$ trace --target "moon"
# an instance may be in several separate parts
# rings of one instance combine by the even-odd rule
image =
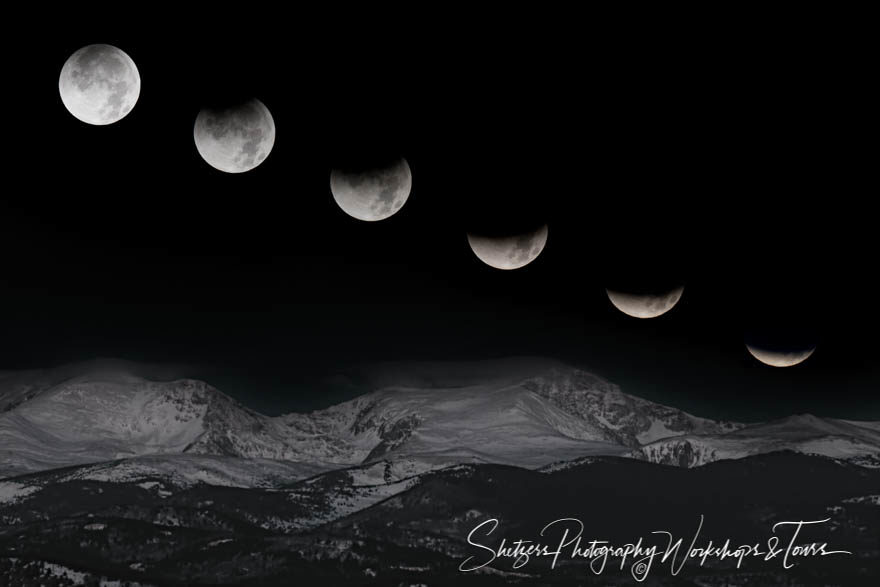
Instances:
[[[674,307],[680,299],[684,289],[683,285],[665,293],[657,295],[628,293],[606,289],[606,293],[614,306],[626,315],[637,318],[653,318],[664,314]]]
[[[775,367],[790,367],[802,363],[812,355],[816,347],[813,347],[803,350],[785,352],[775,351],[759,348],[755,346],[747,344],[746,346],[750,354],[759,361],[767,365]]]
[[[493,237],[478,235],[470,233],[467,236],[470,246],[477,257],[486,264],[497,269],[508,270],[518,269],[534,261],[540,254],[544,248],[548,237],[548,227],[546,223],[535,231],[509,237]]]
[[[134,61],[124,52],[116,47],[104,44],[92,44],[79,49],[69,57],[62,68],[59,79],[59,92],[63,104],[72,115],[83,122],[94,125],[107,125],[118,121],[130,113],[138,99],[140,92],[140,76]]]
[[[193,134],[198,152],[207,163],[218,170],[229,173],[241,173],[254,169],[266,159],[274,146],[275,138],[275,124],[269,109],[259,100],[253,99],[234,107],[219,109],[202,109],[196,117]]]
[[[331,170],[330,185],[331,192],[336,202],[342,210],[354,218],[364,221],[379,221],[387,218],[399,211],[406,202],[410,194],[412,186],[412,174],[407,161],[402,157],[387,165],[364,171],[353,172],[336,169]]]

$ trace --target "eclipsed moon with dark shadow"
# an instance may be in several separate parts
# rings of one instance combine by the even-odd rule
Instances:
[[[546,244],[549,230],[546,224],[533,231],[507,236],[494,236],[468,233],[467,238],[472,250],[481,261],[494,268],[504,270],[510,270],[522,268],[535,260],[542,252]]]

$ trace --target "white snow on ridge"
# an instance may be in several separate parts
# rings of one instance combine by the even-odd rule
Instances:
[[[688,467],[701,466],[721,459],[738,459],[759,454],[786,450],[840,459],[848,461],[880,453],[878,445],[848,436],[835,436],[831,435],[807,437],[792,437],[759,435],[727,434],[728,435],[684,436],[665,439],[644,446],[633,451],[632,456],[657,463]]]
[[[670,429],[663,420],[653,420],[649,429],[640,433],[635,437],[643,444],[647,444],[662,439],[681,435],[678,431]]]
[[[375,455],[384,458],[397,458],[409,456],[435,456],[448,458],[454,454],[461,458],[529,467],[539,467],[551,461],[593,454],[620,454],[625,450],[617,444],[607,441],[594,426],[546,401],[538,395],[520,386],[490,387],[479,386],[437,390],[392,389],[370,394],[376,403],[374,411],[379,418],[397,412],[399,422],[409,415],[417,415],[419,422],[409,430],[401,443]]]
[[[869,495],[865,496],[862,496],[850,498],[843,500],[843,503],[847,503],[868,504],[873,505],[880,506],[880,495]]]
[[[663,438],[688,434],[722,434],[742,428],[745,424],[711,420],[691,415],[684,411],[623,393],[619,387],[596,376],[576,369],[554,369],[524,381],[522,385],[542,396],[567,413],[577,416],[595,427],[606,441],[622,444],[633,448]]]
[[[880,433],[880,421],[876,422],[864,421],[842,420],[836,420],[839,422],[862,428],[866,428]]]
[[[570,469],[575,467],[592,463],[596,461],[597,457],[585,457],[567,461],[559,461],[551,463],[537,470],[543,473],[554,473]]]
[[[108,373],[105,368],[93,376],[81,371],[75,378],[62,379],[40,376],[51,383],[29,386],[40,391],[0,416],[0,475],[146,455],[188,453],[320,463],[343,468],[390,456],[425,455],[428,459],[456,457],[468,462],[481,461],[536,467],[552,461],[592,454],[618,454],[622,452],[615,434],[611,435],[599,424],[511,380],[511,374],[482,385],[436,389],[393,388],[377,391],[315,413],[267,417],[241,406],[205,383],[186,379],[167,382],[150,381],[124,373]]]
[[[10,504],[15,503],[28,496],[41,490],[41,486],[33,486],[15,482],[7,481],[0,481],[0,504]]]
[[[347,487],[345,491],[331,491],[326,494],[327,501],[324,508],[310,508],[308,516],[293,520],[282,520],[278,518],[272,518],[263,524],[265,528],[285,531],[310,529],[329,522],[337,520],[367,508],[409,489],[418,483],[418,478],[409,478],[403,480],[379,485]],[[291,501],[297,502],[304,498],[296,491],[291,491],[288,496]]]
[[[880,423],[827,419],[804,415],[753,425],[710,420],[623,393],[619,387],[588,373],[551,360],[513,360],[458,366],[440,363],[402,368],[398,383],[317,412],[269,417],[246,408],[204,382],[187,379],[164,381],[143,377],[131,365],[118,362],[99,362],[47,371],[0,374],[0,477],[73,465],[98,463],[66,474],[70,478],[150,483],[154,477],[182,486],[195,483],[270,487],[329,470],[390,461],[393,468],[358,469],[355,485],[377,485],[457,463],[497,463],[536,469],[558,462],[607,455],[632,456],[661,463],[696,466],[722,458],[735,458],[777,450],[794,450],[840,458],[866,466],[880,462]]]
[[[135,483],[147,490],[164,487],[162,481],[179,488],[185,488],[201,483],[210,485],[234,487],[275,487],[280,484],[291,483],[330,470],[328,466],[259,459],[251,459],[206,455],[185,455],[154,455],[85,466],[59,476],[57,481],[92,481],[126,483]]]

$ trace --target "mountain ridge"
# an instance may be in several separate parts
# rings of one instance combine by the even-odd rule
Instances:
[[[0,373],[0,477],[62,466],[157,454],[193,454],[310,463],[323,468],[344,468],[383,460],[418,459],[427,467],[456,462],[496,463],[538,469],[551,463],[594,456],[621,456],[680,466],[698,466],[722,458],[735,458],[777,450],[791,450],[847,459],[871,459],[880,454],[880,423],[821,418],[803,414],[763,423],[748,424],[708,419],[625,393],[618,386],[588,372],[551,360],[521,358],[474,364],[428,363],[412,365],[397,380],[420,386],[398,384],[374,390],[346,402],[312,412],[267,416],[247,407],[203,381],[187,378],[162,381],[176,370],[107,359],[49,369]]]

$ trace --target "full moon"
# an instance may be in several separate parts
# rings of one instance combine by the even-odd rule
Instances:
[[[207,163],[218,170],[230,173],[241,173],[255,168],[267,158],[273,147],[275,139],[275,124],[270,112],[264,104],[255,98],[237,106],[223,109],[204,109],[199,112],[194,127],[194,139],[198,152]]]
[[[759,361],[767,365],[775,367],[790,367],[801,363],[810,357],[816,349],[814,347],[803,350],[784,352],[767,350],[748,344],[746,346],[750,354]]]
[[[121,50],[111,45],[95,44],[83,47],[71,55],[62,68],[59,79],[59,92],[63,104],[72,115],[83,122],[94,125],[106,125],[116,122],[124,117],[131,111],[138,99],[140,91],[140,76],[133,60]]]
[[[548,226],[545,224],[535,231],[509,237],[493,237],[471,234],[467,235],[470,246],[478,258],[491,267],[504,270],[511,270],[520,268],[532,262],[542,251],[546,243],[548,234]]]
[[[666,313],[676,305],[683,293],[684,287],[677,287],[670,291],[659,295],[627,293],[606,289],[606,293],[614,306],[626,315],[637,318],[654,318]]]
[[[335,201],[344,212],[357,219],[365,221],[376,221],[386,219],[400,210],[409,197],[412,186],[412,177],[410,168],[405,158],[399,158],[390,164],[369,170],[356,172],[333,169],[330,178],[330,188]]]

